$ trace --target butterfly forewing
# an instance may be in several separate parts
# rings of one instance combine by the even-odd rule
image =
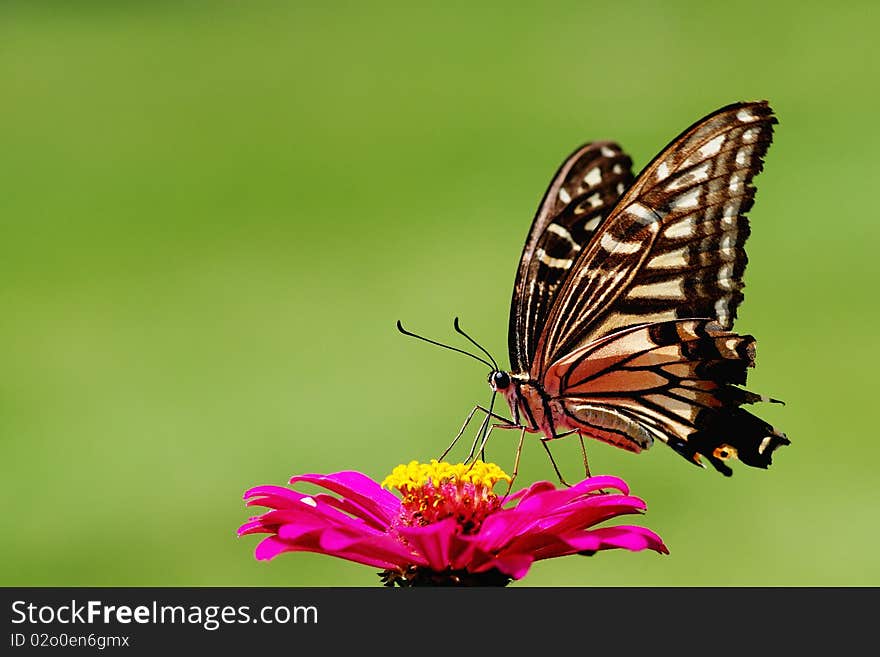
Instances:
[[[776,121],[766,103],[739,103],[719,110],[685,131],[642,171],[594,233],[589,244],[579,250],[569,268],[570,273],[558,288],[533,353],[530,372],[539,381],[546,368],[581,346],[627,326],[687,317],[715,318],[722,328],[731,328],[741,299],[742,275],[747,261],[743,245],[750,231],[745,214],[755,197],[751,179],[761,170],[763,158],[772,138],[772,126]]]
[[[537,333],[545,324],[558,290],[578,256],[620,196],[633,182],[630,159],[614,142],[595,142],[583,146],[566,159],[551,183],[540,205],[524,247],[514,288],[509,331],[509,349],[513,370],[519,372],[528,371],[535,353]]]

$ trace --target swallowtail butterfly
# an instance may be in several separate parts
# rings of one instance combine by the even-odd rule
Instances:
[[[521,429],[520,450],[525,432],[542,434],[544,442],[571,433],[598,439],[635,453],[648,448],[658,439],[691,462],[703,466],[702,456],[725,476],[733,473],[727,462],[736,458],[750,466],[766,468],[775,449],[790,442],[785,435],[744,408],[746,404],[775,400],[744,390],[747,369],[755,363],[755,338],[731,331],[743,293],[743,275],[747,261],[744,245],[750,231],[746,215],[754,200],[753,177],[761,171],[776,120],[767,102],[745,102],[723,107],[681,132],[637,177],[631,173],[631,159],[613,142],[591,142],[579,148],[565,160],[546,191],[528,234],[517,272],[510,311],[508,344],[511,372],[493,366],[488,381],[493,392],[505,396],[513,418],[506,420],[481,407],[475,407],[505,422],[497,427]]]

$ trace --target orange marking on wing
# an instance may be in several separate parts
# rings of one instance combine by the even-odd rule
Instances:
[[[615,392],[645,391],[665,386],[669,383],[666,378],[649,371],[630,371],[618,369],[606,373],[581,385],[566,389],[565,394],[575,394],[587,396],[591,394],[597,394]]]

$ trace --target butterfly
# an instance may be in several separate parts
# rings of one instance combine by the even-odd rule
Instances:
[[[754,201],[753,177],[760,172],[777,121],[767,101],[735,103],[703,117],[673,140],[635,177],[631,171],[632,161],[615,142],[591,142],[577,149],[562,163],[538,207],[519,262],[509,316],[508,350],[512,369],[502,370],[490,355],[489,388],[506,399],[513,419],[504,418],[478,405],[478,409],[504,422],[496,427],[521,429],[517,463],[524,433],[541,433],[543,443],[568,434],[594,438],[638,454],[659,439],[692,463],[705,467],[702,458],[729,477],[733,458],[753,467],[768,468],[774,450],[791,441],[782,433],[744,408],[754,403],[778,401],[743,389],[748,369],[755,364],[755,338],[731,331],[741,302],[747,256],[743,246],[751,231],[746,215]]]

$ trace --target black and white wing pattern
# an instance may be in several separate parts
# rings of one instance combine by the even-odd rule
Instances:
[[[733,472],[726,462],[735,458],[752,467],[768,468],[775,448],[791,443],[783,433],[744,408],[748,404],[777,401],[743,389],[749,368],[755,365],[755,338],[726,331],[710,319],[687,319],[644,324],[614,332],[567,355],[554,363],[544,377],[545,390],[559,401],[567,425],[595,438],[633,452],[638,452],[651,446],[655,438],[660,439],[693,464],[702,465],[701,457],[705,457],[717,470],[729,477]]]
[[[557,287],[551,309],[514,308],[513,313],[530,311],[532,317],[547,318],[535,345],[534,325],[525,325],[527,354],[532,355],[530,374],[537,379],[553,362],[585,344],[625,327],[680,318],[713,318],[722,329],[731,329],[742,297],[742,277],[747,261],[743,246],[750,229],[745,214],[752,206],[755,190],[750,181],[761,169],[776,120],[766,102],[732,104],[711,114],[684,131],[644,169],[594,233],[590,242],[568,257],[574,261],[564,270],[568,274]],[[536,285],[542,274],[530,272],[534,260],[546,265],[551,255],[546,249],[538,252],[539,238],[530,237],[535,246],[525,251],[517,284]],[[529,304],[529,293],[523,293],[520,304]]]
[[[614,142],[593,142],[580,147],[566,159],[554,177],[537,211],[522,254],[514,287],[509,324],[509,352],[513,371],[528,372],[535,352],[538,333],[544,325],[557,292],[579,254],[622,194],[632,183],[631,160]]]

